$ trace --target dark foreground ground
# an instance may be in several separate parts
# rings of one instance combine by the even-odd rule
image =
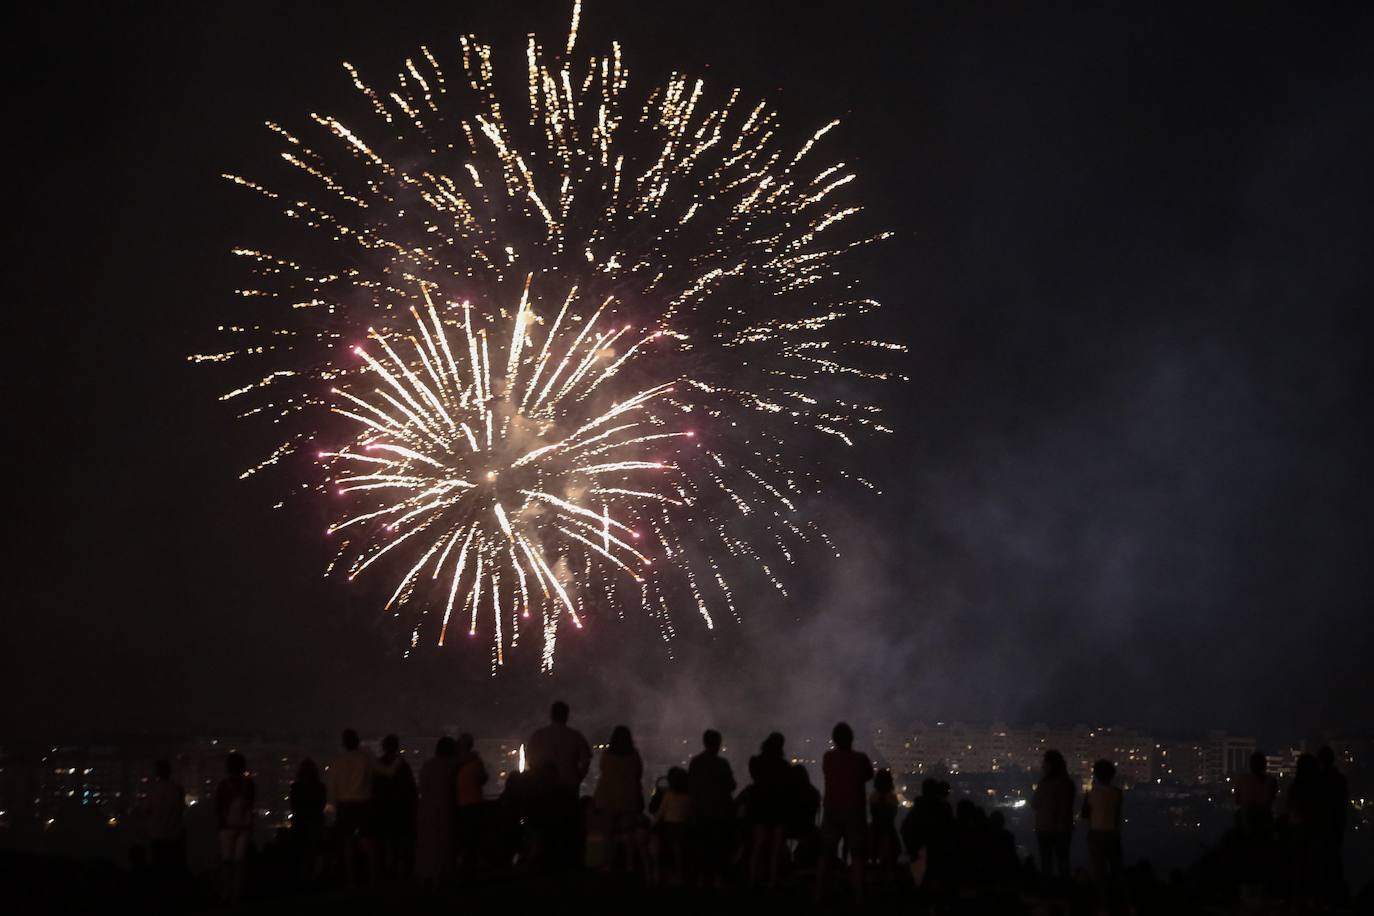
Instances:
[[[102,860],[82,860],[18,853],[0,853],[0,914],[209,912],[232,915],[323,913],[338,916],[353,914],[498,914],[611,912],[716,914],[737,912],[770,913],[845,912],[943,914],[1012,913],[1076,916],[1101,912],[1091,888],[1083,881],[1059,895],[1023,888],[945,893],[939,897],[917,891],[901,873],[886,881],[871,880],[862,901],[856,902],[839,882],[818,899],[811,875],[795,875],[773,890],[649,887],[623,877],[585,871],[561,875],[537,875],[510,870],[473,874],[431,893],[411,881],[389,881],[358,888],[330,887],[299,892],[249,885],[241,902],[227,907],[217,903],[215,874],[205,874],[191,881],[176,900],[167,902],[149,875]],[[1346,906],[1287,901],[1232,891],[1216,893],[1135,876],[1128,892],[1128,902],[1114,911],[1135,914],[1262,914],[1374,912],[1369,888]]]

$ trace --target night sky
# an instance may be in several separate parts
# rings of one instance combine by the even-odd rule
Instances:
[[[634,84],[675,67],[770,98],[800,128],[845,119],[832,155],[857,164],[867,224],[897,233],[861,259],[865,288],[887,305],[888,334],[912,346],[901,367],[911,381],[882,393],[898,434],[865,445],[885,495],[818,506],[844,546],[844,558],[811,557],[789,604],[749,595],[745,621],[705,635],[683,615],[683,638],[667,648],[643,620],[603,618],[577,637],[564,635],[555,677],[515,670],[489,677],[485,654],[461,646],[400,659],[409,629],[381,615],[377,590],[324,580],[323,510],[306,503],[270,509],[290,480],[237,481],[269,440],[215,398],[240,377],[185,362],[234,317],[242,269],[227,249],[264,237],[251,206],[218,173],[262,171],[278,148],[260,122],[299,123],[351,94],[340,59],[387,78],[420,43],[447,49],[467,30],[495,43],[498,68],[523,68],[524,33],[563,34],[569,4],[484,1],[346,8],[307,3],[60,6],[14,14],[7,79],[11,275],[5,338],[14,513],[0,655],[0,735],[335,728],[342,722],[417,732],[456,722],[502,732],[532,722],[555,692],[572,697],[582,719],[694,729],[721,718],[744,725],[955,718],[1127,723],[1162,729],[1221,727],[1285,737],[1374,725],[1372,341],[1374,334],[1374,15],[1353,5],[1159,4],[840,4],[807,16],[796,3],[587,2],[581,43],[624,42]]]

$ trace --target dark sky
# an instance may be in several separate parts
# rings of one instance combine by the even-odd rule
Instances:
[[[826,508],[846,555],[803,578],[791,606],[751,598],[745,624],[683,638],[670,661],[641,621],[611,622],[564,653],[554,679],[513,671],[490,679],[483,659],[460,648],[399,660],[406,632],[379,615],[376,597],[322,579],[321,515],[270,511],[279,487],[235,480],[262,444],[216,400],[226,377],[185,363],[234,312],[238,269],[228,247],[262,237],[220,171],[252,172],[276,153],[262,119],[296,123],[350,94],[340,59],[387,77],[420,42],[446,48],[461,30],[482,33],[515,68],[525,31],[560,34],[569,5],[481,1],[425,4],[117,4],[14,14],[8,79],[12,276],[5,340],[15,516],[0,655],[0,735],[255,728],[332,730],[343,720],[414,730],[476,720],[489,730],[529,721],[555,692],[573,696],[590,720],[661,721],[694,729],[707,717],[749,723],[965,717],[1133,723],[1172,730],[1217,726],[1282,736],[1374,725],[1374,547],[1369,345],[1374,327],[1374,14],[1351,4],[1126,4],[847,3],[802,16],[800,3],[587,2],[583,41],[622,40],[639,77],[676,67],[769,96],[795,125],[845,118],[838,150],[857,165],[869,222],[897,233],[862,263],[866,287],[889,306],[890,334],[909,342],[908,384],[887,394],[899,433],[871,450],[886,497]]]

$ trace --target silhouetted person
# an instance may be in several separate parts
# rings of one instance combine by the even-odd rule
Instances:
[[[1304,752],[1297,760],[1293,778],[1288,787],[1286,805],[1288,854],[1290,862],[1290,878],[1291,892],[1298,897],[1315,897],[1318,892],[1321,867],[1321,850],[1324,821],[1324,804],[1320,765],[1314,755]]]
[[[568,725],[570,710],[566,703],[558,701],[552,704],[550,712],[551,723],[531,734],[526,747],[528,768],[538,782],[542,799],[538,823],[546,865],[556,868],[567,868],[579,861],[582,831],[582,821],[579,803],[579,790],[591,763],[591,749],[584,736]]]
[[[1074,798],[1076,787],[1068,772],[1064,757],[1059,751],[1050,749],[1043,756],[1041,778],[1035,788],[1031,803],[1035,814],[1035,826],[1041,872],[1047,879],[1068,882],[1071,873],[1070,856],[1074,817]]]
[[[1236,807],[1238,827],[1245,833],[1267,832],[1272,827],[1273,807],[1278,791],[1277,781],[1267,773],[1267,757],[1262,751],[1256,751],[1249,757],[1249,770],[1237,777],[1233,789],[1233,797]]]
[[[1000,811],[994,811],[987,817],[983,827],[981,858],[983,862],[984,878],[987,884],[1000,891],[1014,888],[1019,869],[1015,838],[1005,826],[1005,815]]]
[[[978,887],[986,876],[982,859],[986,815],[970,798],[962,798],[955,804],[954,833],[954,879],[957,886],[968,891]]]
[[[832,748],[823,755],[824,796],[821,827],[823,846],[818,866],[818,887],[824,884],[841,840],[850,859],[850,882],[854,895],[862,895],[867,834],[866,785],[873,777],[873,766],[866,754],[853,749],[854,732],[847,723],[839,722],[832,729]]]
[[[361,748],[358,734],[352,729],[346,729],[341,736],[343,752],[334,759],[328,770],[328,793],[335,809],[335,832],[344,871],[350,885],[356,881],[356,858],[359,847],[365,843],[363,833],[367,830],[369,810],[371,805],[374,764],[371,754]],[[364,849],[364,854],[370,863],[370,850]]]
[[[172,906],[181,888],[186,871],[184,818],[185,804],[185,793],[183,788],[173,780],[170,762],[164,759],[155,761],[153,781],[149,783],[144,804],[145,823],[156,881],[166,903]]]
[[[1122,875],[1122,851],[1121,832],[1123,792],[1120,788],[1112,784],[1116,771],[1114,764],[1106,760],[1098,760],[1093,767],[1093,785],[1084,798],[1082,816],[1088,823],[1088,845],[1093,877],[1102,906],[1114,906]]]
[[[301,761],[295,781],[291,784],[288,798],[291,815],[291,835],[298,859],[298,875],[303,882],[311,882],[317,877],[320,857],[324,842],[324,811],[327,799],[325,786],[320,778],[317,764],[309,757]]]
[[[488,774],[483,761],[475,749],[475,739],[470,733],[461,733],[457,742],[457,802],[456,841],[460,859],[468,865],[476,858],[479,848],[483,824],[483,788],[488,780]]]
[[[942,889],[951,878],[954,837],[954,817],[948,798],[950,788],[948,784],[934,778],[928,778],[923,781],[921,794],[914,802],[901,827],[901,835],[911,861],[913,881],[919,887]]]
[[[637,873],[642,870],[644,862],[641,828],[644,809],[642,760],[634,744],[630,730],[625,725],[618,725],[613,730],[607,747],[599,760],[599,774],[594,793],[596,813],[609,854],[618,855],[629,871]]]
[[[253,840],[255,789],[253,781],[248,775],[244,756],[236,751],[226,757],[226,776],[217,786],[215,800],[220,856],[223,868],[223,879],[221,889],[221,903],[236,903],[242,894],[246,863]]]
[[[760,753],[750,758],[749,769],[751,780],[748,803],[748,818],[752,832],[748,875],[750,886],[775,885],[781,872],[790,792],[790,765],[784,754],[784,735],[774,732],[762,742]]]
[[[488,814],[484,819],[483,847],[490,852],[492,861],[508,864],[517,857],[521,864],[537,861],[538,852],[534,845],[538,838],[532,829],[526,830],[526,824],[534,824],[539,812],[540,799],[538,787],[531,773],[518,771],[507,774],[500,796],[488,809]]]
[[[1243,858],[1240,868],[1242,882],[1249,885],[1262,885],[1266,881],[1274,828],[1273,806],[1278,792],[1277,781],[1267,773],[1267,758],[1263,752],[1257,750],[1249,757],[1249,770],[1236,777],[1232,793],[1236,807],[1235,816],[1236,833]]]
[[[814,866],[821,852],[820,832],[817,823],[822,805],[822,793],[812,784],[808,770],[803,764],[795,763],[789,769],[789,784],[785,833],[785,839],[794,842],[793,863],[797,868],[810,868]]]
[[[417,788],[413,771],[400,753],[399,740],[396,735],[386,735],[382,742],[382,753],[373,764],[371,809],[372,833],[380,847],[380,856],[384,873],[390,877],[410,875],[417,799]]]
[[[883,769],[874,774],[873,789],[869,797],[869,807],[871,840],[870,844],[871,858],[882,870],[885,878],[890,878],[891,869],[895,866],[900,852],[900,843],[896,826],[899,803],[891,770]]]
[[[680,767],[673,767],[668,770],[666,784],[657,796],[657,803],[653,811],[654,861],[657,880],[675,885],[683,884],[687,873],[688,832],[691,809],[690,783],[688,771]]]
[[[1330,902],[1344,902],[1347,893],[1343,864],[1343,840],[1350,806],[1348,784],[1345,776],[1335,767],[1335,755],[1331,747],[1323,746],[1317,751],[1321,805],[1319,849],[1322,893]]]
[[[456,811],[457,771],[458,764],[456,746],[453,738],[444,735],[437,742],[434,756],[422,765],[419,778],[415,867],[416,875],[428,889],[432,889],[442,880],[450,875],[455,859],[454,831]]]
[[[703,733],[703,751],[692,758],[688,768],[688,789],[690,797],[690,836],[697,876],[703,884],[718,886],[722,884],[732,858],[735,842],[735,824],[733,796],[736,786],[730,763],[720,755],[722,737],[718,731],[708,730]]]

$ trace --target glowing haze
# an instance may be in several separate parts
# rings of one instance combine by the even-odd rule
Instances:
[[[718,98],[700,81],[676,74],[633,101],[621,47],[586,57],[577,52],[579,5],[568,34],[552,51],[529,36],[525,92],[512,99],[498,87],[491,48],[466,35],[458,40],[456,77],[428,47],[406,62],[391,89],[377,88],[344,63],[365,108],[357,121],[312,112],[308,135],[267,123],[282,144],[282,175],[272,183],[226,174],[290,221],[273,249],[235,248],[253,266],[253,283],[240,291],[250,316],[221,329],[233,344],[191,360],[251,365],[249,378],[222,397],[287,432],[245,478],[298,453],[314,458],[324,479],[309,486],[334,505],[335,569],[354,577],[371,568],[396,578],[387,609],[399,616],[406,608],[412,648],[422,639],[490,638],[493,669],[528,642],[537,645],[542,668],[551,669],[559,630],[636,606],[654,617],[666,641],[685,611],[707,628],[741,613],[737,577],[786,591],[782,570],[808,541],[837,552],[805,507],[826,483],[868,484],[822,443],[852,447],[862,434],[887,431],[863,392],[891,376],[874,357],[903,346],[842,331],[878,307],[843,269],[843,254],[876,238],[845,231],[861,208],[842,197],[854,175],[843,162],[816,161],[834,121],[788,142],[775,111],[735,90]]]

